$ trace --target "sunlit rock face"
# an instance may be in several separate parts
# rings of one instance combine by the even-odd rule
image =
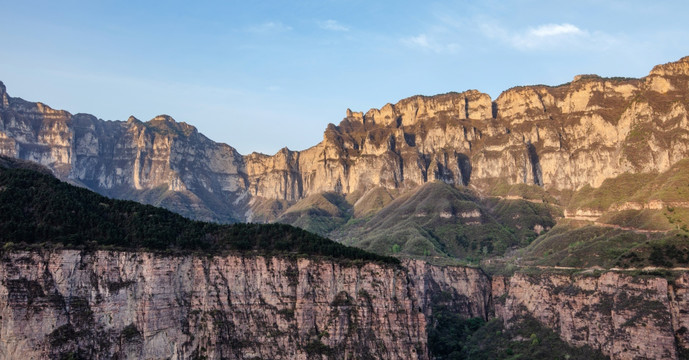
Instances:
[[[537,184],[548,189],[577,189],[587,184],[598,187],[604,179],[628,172],[662,171],[689,154],[689,122],[687,118],[689,83],[689,57],[677,62],[656,66],[647,77],[640,79],[601,78],[594,75],[577,76],[573,82],[555,87],[537,85],[508,89],[492,102],[489,96],[475,90],[432,96],[416,96],[363,113],[349,110],[339,125],[328,124],[321,142],[303,151],[281,150],[272,156],[255,153],[243,156],[230,146],[213,142],[186,123],[178,123],[168,116],[160,116],[144,123],[132,117],[127,121],[104,121],[87,114],[73,114],[8,96],[4,86],[0,86],[0,154],[36,161],[51,168],[57,176],[113,197],[132,199],[163,206],[188,216],[206,220],[227,221],[252,219],[258,210],[255,206],[273,200],[291,202],[322,192],[337,192],[345,195],[380,187],[403,192],[426,182],[439,180],[452,184],[472,186],[480,190],[493,179],[501,179],[509,183]]]
[[[227,221],[238,218],[233,206],[243,204],[243,195],[246,191],[246,173],[243,158],[232,148],[224,144],[215,143],[197,132],[195,128],[184,123],[178,123],[168,116],[159,116],[145,123],[131,117],[126,121],[104,121],[87,114],[72,115],[64,111],[57,111],[39,103],[30,103],[20,99],[7,97],[7,105],[0,109],[0,154],[31,160],[47,166],[60,178],[92,189],[109,196],[135,200],[164,206],[188,216],[206,220]]]

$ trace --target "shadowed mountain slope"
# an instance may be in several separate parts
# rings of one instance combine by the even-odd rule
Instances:
[[[117,200],[104,197],[89,190],[64,183],[50,175],[35,171],[36,165],[28,165],[0,156],[0,241],[8,247],[35,244],[52,244],[56,246],[71,248],[100,248],[178,252],[196,251],[217,254],[229,251],[269,255],[282,254],[322,256],[340,259],[378,261],[396,264],[399,260],[368,253],[356,248],[348,247],[288,225],[278,224],[244,224],[222,225],[189,220],[167,210],[130,201]]]

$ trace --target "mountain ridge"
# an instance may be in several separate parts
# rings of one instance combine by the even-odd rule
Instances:
[[[394,261],[357,250],[347,256],[324,256],[322,244],[342,250],[344,246],[312,237],[299,241],[306,232],[283,225],[221,225],[189,221],[164,210],[132,202],[107,199],[88,190],[71,186],[35,169],[35,164],[0,157],[0,226],[0,303],[0,321],[3,331],[0,353],[11,357],[108,359],[113,358],[326,358],[353,357],[391,359],[429,359],[462,352],[510,359],[515,353],[538,358],[552,358],[554,354],[574,359],[633,358],[673,359],[686,357],[689,316],[684,312],[689,296],[689,278],[686,272],[635,276],[630,272],[618,270],[601,273],[518,273],[511,276],[490,276],[478,268],[432,265],[420,260]],[[239,230],[239,235],[221,240],[239,251],[182,252],[152,251],[188,247],[175,238],[181,227],[200,227],[202,240],[215,230]],[[123,226],[125,232],[101,238],[95,230],[101,231],[113,213],[126,215],[135,226]],[[439,181],[423,186],[460,191]],[[33,231],[33,235],[19,237],[12,227]],[[79,238],[94,241],[94,246],[80,248]],[[114,238],[126,242],[125,246],[110,247]],[[59,242],[73,242],[64,247]]]
[[[478,325],[471,317],[501,317],[506,335],[530,316],[570,344],[590,347],[612,358],[686,358],[689,341],[687,306],[689,302],[689,228],[689,57],[656,67],[643,79],[603,78],[585,74],[564,85],[514,87],[493,100],[477,91],[413,97],[363,113],[348,111],[340,125],[328,124],[321,143],[302,151],[281,150],[272,156],[255,153],[243,156],[228,145],[213,142],[191,126],[162,115],[144,123],[132,117],[126,122],[101,121],[88,114],[74,114],[10,97],[0,86],[0,153],[44,164],[61,178],[112,196],[162,205],[189,216],[225,222],[251,219],[288,222],[377,253],[402,258],[402,268],[369,263],[324,261],[300,257],[163,255],[143,252],[42,249],[18,252],[11,243],[2,252],[0,295],[8,299],[0,319],[19,341],[2,343],[8,353],[68,354],[89,357],[102,352],[155,357],[233,356],[253,345],[256,357],[322,357],[342,353],[397,358],[435,356],[433,332],[444,334],[443,321],[460,318],[459,327]],[[508,335],[499,351],[506,358],[514,358],[512,343],[521,342],[535,351],[539,335]],[[432,265],[428,262],[456,264],[459,260],[477,263],[494,275],[477,268]],[[479,332],[502,335],[494,320]],[[159,343],[181,344],[176,356]],[[111,306],[124,310],[109,318],[105,316]],[[59,214],[53,206],[41,215]],[[143,222],[156,217],[131,216]],[[10,208],[2,215],[15,216]]]
[[[362,244],[379,242],[375,250],[389,256],[395,243],[403,249],[416,249],[412,256],[447,255],[442,246],[447,240],[475,230],[453,214],[429,214],[450,231],[441,236],[412,217],[416,225],[400,230],[400,234],[421,234],[423,246],[406,246],[416,235],[398,241],[361,232],[378,213],[398,213],[386,208],[400,197],[411,196],[424,185],[439,181],[449,186],[470,191],[476,208],[495,221],[478,222],[484,233],[493,233],[491,243],[452,253],[474,258],[501,253],[480,254],[483,248],[507,250],[504,244],[524,244],[552,227],[558,218],[573,213],[589,214],[591,209],[570,207],[570,200],[625,174],[661,173],[689,155],[689,56],[678,61],[654,67],[646,78],[604,78],[592,75],[577,76],[571,83],[554,86],[539,85],[512,87],[494,99],[476,90],[428,96],[416,95],[365,113],[346,110],[346,116],[338,125],[328,124],[321,142],[300,152],[284,148],[273,155],[254,153],[242,155],[229,145],[213,142],[194,127],[163,114],[144,123],[133,117],[125,121],[102,121],[89,114],[74,114],[8,96],[2,86],[3,105],[0,109],[0,154],[35,161],[48,167],[60,178],[115,198],[134,200],[167,208],[191,218],[220,222],[285,222],[346,242],[356,236]],[[517,201],[527,193],[536,196],[541,204]],[[516,195],[500,193],[509,186]],[[525,227],[518,218],[531,218]],[[617,214],[616,223],[626,223]],[[367,196],[371,189],[381,189]]]
[[[322,142],[304,150],[294,151],[284,148],[273,155],[254,153],[242,155],[229,145],[214,142],[198,132],[196,128],[163,115],[143,123],[132,117],[127,121],[103,121],[87,114],[74,114],[8,96],[4,85],[0,86],[2,101],[0,153],[36,161],[49,167],[61,178],[80,182],[93,189],[111,196],[137,199],[138,194],[128,194],[118,185],[136,193],[164,186],[186,199],[186,210],[177,210],[188,216],[198,209],[203,220],[232,221],[251,219],[253,210],[247,198],[258,198],[293,201],[318,193],[331,191],[346,194],[376,186],[404,190],[432,180],[481,188],[490,178],[504,178],[510,183],[530,183],[548,188],[577,189],[587,184],[598,186],[604,179],[629,171],[662,171],[689,152],[689,135],[683,133],[667,139],[634,139],[633,125],[642,128],[653,120],[635,121],[644,116],[664,115],[663,123],[681,118],[678,125],[657,135],[662,138],[669,130],[686,130],[687,92],[681,85],[687,82],[689,59],[685,57],[676,62],[656,66],[646,77],[639,79],[608,79],[590,76],[577,77],[572,83],[555,86],[536,85],[514,87],[503,92],[495,100],[475,90],[431,96],[413,96],[365,113],[348,111],[339,125],[328,124]],[[174,210],[175,201],[157,203]],[[636,147],[650,151],[651,159],[646,158]],[[112,160],[99,162],[98,157]]]

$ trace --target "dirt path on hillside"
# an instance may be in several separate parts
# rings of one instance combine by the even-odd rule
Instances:
[[[601,227],[616,229],[625,231],[629,231],[642,234],[650,234],[665,233],[672,230],[657,230],[641,229],[632,227],[624,226],[613,224],[604,223],[597,221],[596,222],[597,218],[591,217],[577,216],[565,216],[564,219],[589,222],[593,225]]]
[[[583,268],[577,267],[555,266],[533,266],[523,265],[525,266],[516,265],[519,267],[532,267],[544,270],[568,270],[591,271],[609,271],[624,272],[647,271],[656,271],[660,270],[679,271],[689,271],[689,268],[685,267],[675,267],[671,268],[655,267],[633,268],[617,268],[617,267],[606,269],[602,267],[593,267]]]
[[[522,197],[516,196],[487,196],[487,198],[497,198],[503,200],[521,200],[533,203],[540,204],[544,204],[544,201],[539,199],[527,199]]]
[[[608,224],[595,221],[592,223],[597,226],[610,228],[627,231],[631,231],[637,233],[651,234],[654,233],[664,233],[669,231],[671,230],[649,230],[641,229],[630,227],[626,227],[618,225],[612,224]]]

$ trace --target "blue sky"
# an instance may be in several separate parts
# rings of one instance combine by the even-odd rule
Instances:
[[[0,1],[0,77],[11,95],[73,112],[87,112],[107,120],[126,120],[130,114],[144,121],[162,113],[193,125],[212,140],[228,143],[244,154],[256,151],[271,154],[285,146],[297,151],[319,143],[327,123],[339,123],[347,110],[363,111],[418,94],[429,95],[475,88],[496,98],[502,90],[518,85],[541,84],[555,85],[570,81],[575,74],[594,73],[605,76],[644,77],[653,65],[676,60],[689,54],[689,5],[684,1],[356,1],[332,0],[302,1]]]

